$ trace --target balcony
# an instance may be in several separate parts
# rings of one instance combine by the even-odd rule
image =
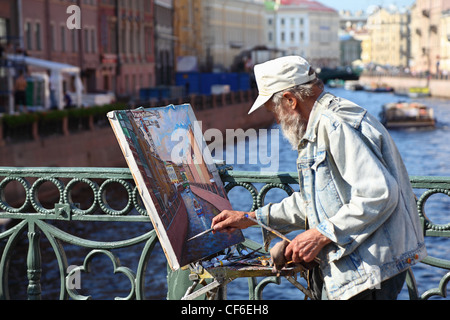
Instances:
[[[101,286],[100,290],[110,291],[116,299],[132,300],[155,299],[150,293],[153,286],[164,287],[161,283],[166,281],[166,277],[152,278],[154,268],[165,269],[165,260],[158,264],[152,254],[157,246],[158,239],[145,210],[128,168],[34,168],[0,167],[0,218],[10,222],[9,227],[0,232],[1,253],[0,268],[0,299],[17,299],[11,292],[11,284],[16,281],[13,276],[12,260],[20,257],[14,264],[19,270],[21,264],[26,276],[22,290],[25,298],[35,300],[48,298],[44,295],[44,282],[56,282],[56,299],[84,300],[93,298],[90,293],[80,291],[77,282],[82,276],[84,285],[86,276],[93,273],[98,259],[104,258],[112,265],[111,281]],[[288,195],[293,192],[292,186],[298,184],[296,173],[270,174],[234,171],[230,168],[219,167],[227,192],[236,187],[244,188],[251,196],[253,210],[263,205],[267,193],[272,189],[281,189]],[[413,188],[421,194],[417,201],[418,209],[425,237],[450,238],[450,224],[436,224],[425,215],[425,205],[434,200],[429,198],[436,193],[450,196],[450,177],[411,177]],[[429,256],[420,263],[446,272],[434,289],[419,292],[413,272],[408,273],[407,284],[410,299],[428,299],[432,297],[446,297],[446,289],[450,276],[450,260]],[[263,279],[251,278],[248,282],[248,299],[261,299],[263,289],[270,283],[280,284],[280,279],[274,276]],[[186,289],[179,285],[181,280],[172,281],[174,275],[169,271],[167,289],[171,297],[182,297]],[[130,232],[127,239],[116,239],[114,230],[108,228],[108,223],[114,223],[124,230],[131,230],[130,225],[139,225],[138,233]],[[90,239],[83,237],[89,232],[82,232],[95,223],[101,230],[101,238]],[[133,252],[132,258],[124,264],[118,250]],[[112,198],[123,198],[123,208],[114,207],[109,203]],[[125,292],[120,292],[115,279],[120,277],[125,283]],[[71,265],[71,256],[75,251],[81,255],[81,260]],[[248,239],[244,244],[251,248],[258,248],[259,244]],[[182,273],[174,276],[185,277],[185,283],[189,283],[186,274]],[[52,252],[43,258],[43,250]],[[47,262],[49,255],[54,261]],[[249,208],[234,208],[244,210]]]

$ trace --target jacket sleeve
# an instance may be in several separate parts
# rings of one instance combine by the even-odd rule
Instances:
[[[399,197],[397,181],[389,171],[382,157],[381,147],[383,140],[381,134],[367,137],[362,135],[361,131],[345,123],[341,123],[328,134],[329,144],[329,155],[335,166],[334,174],[338,174],[342,180],[348,185],[350,191],[347,199],[337,212],[320,222],[317,229],[336,244],[338,249],[330,259],[335,260],[350,253],[384,223],[390,216],[396,207]]]
[[[256,216],[259,221],[283,234],[287,234],[296,230],[300,230],[305,228],[305,215],[302,206],[302,202],[297,191],[290,195],[291,196],[285,198],[279,203],[270,203],[261,208],[256,211]],[[267,249],[271,241],[277,236],[263,229],[263,237],[264,243]]]

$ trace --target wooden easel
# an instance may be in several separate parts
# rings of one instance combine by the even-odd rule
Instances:
[[[304,293],[306,297],[311,298],[311,292],[295,279],[298,274],[305,278],[307,269],[300,264],[296,264],[291,267],[285,267],[276,273],[272,272],[272,267],[268,266],[251,266],[238,264],[229,266],[205,268],[198,262],[189,265],[190,273],[189,278],[193,283],[187,290],[182,300],[192,300],[206,293],[207,299],[226,299],[227,284],[238,278],[282,276],[284,277],[297,288]],[[203,287],[195,291],[198,285],[203,285]],[[207,283],[208,279],[213,281]]]

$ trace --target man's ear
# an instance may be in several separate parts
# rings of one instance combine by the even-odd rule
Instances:
[[[296,97],[293,93],[289,92],[285,92],[283,95],[284,98],[286,99],[287,105],[291,110],[295,110],[297,106],[297,102],[298,102]]]

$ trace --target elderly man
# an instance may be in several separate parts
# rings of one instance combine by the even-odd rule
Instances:
[[[285,234],[297,230],[305,229],[290,242],[284,250],[286,261],[311,262],[317,257],[320,264],[311,271],[311,287],[316,299],[396,299],[405,281],[406,270],[426,256],[426,251],[414,197],[408,175],[396,146],[385,128],[364,109],[349,101],[325,92],[323,85],[306,60],[297,56],[287,56],[256,65],[254,69],[259,95],[249,113],[263,106],[273,113],[284,134],[298,153],[297,165],[299,177],[300,191],[294,193],[279,203],[268,204],[254,212],[223,211],[213,219],[212,226],[215,231],[225,232],[237,228],[243,229],[255,224],[245,214]],[[265,244],[268,245],[274,236],[263,231]]]

